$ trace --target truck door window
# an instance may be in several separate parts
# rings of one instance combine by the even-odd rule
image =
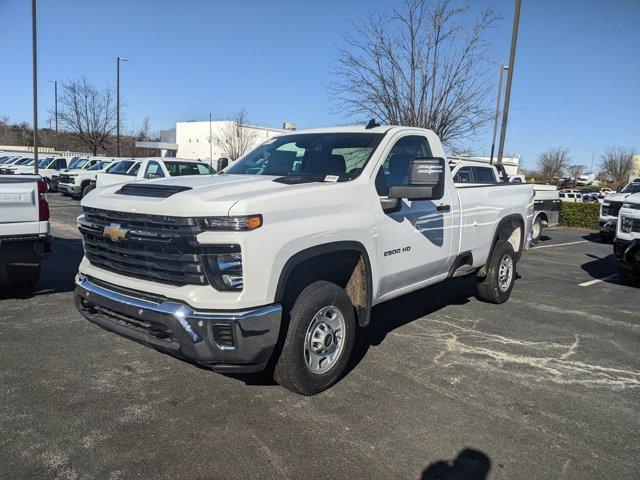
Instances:
[[[472,183],[473,179],[471,167],[461,167],[456,173],[454,177],[454,183]]]
[[[472,167],[473,171],[474,183],[492,183],[496,182],[492,168],[482,167]]]
[[[133,167],[127,172],[126,171],[126,175],[132,176],[136,176],[137,175],[140,168],[141,164],[140,162],[136,163],[135,163]]]
[[[388,191],[390,186],[399,185],[404,185],[409,183],[409,174],[412,160],[417,157],[431,157],[431,151],[427,140],[424,136],[404,136],[396,142],[381,166],[376,176],[375,184],[377,193],[381,196],[388,196]]]
[[[152,161],[148,163],[146,170],[144,174],[144,178],[150,178],[151,175],[160,176],[158,177],[163,177],[165,176],[163,171],[159,163],[154,161]]]

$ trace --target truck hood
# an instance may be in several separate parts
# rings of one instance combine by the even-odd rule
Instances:
[[[623,202],[627,203],[640,204],[640,193],[634,193],[636,194],[627,195]]]
[[[606,196],[603,200],[603,202],[609,202],[613,201],[622,202],[626,201],[627,197],[628,197],[633,194],[627,193],[616,193]]]
[[[232,206],[239,201],[249,198],[253,199],[265,195],[269,195],[279,191],[306,188],[319,183],[292,185],[287,185],[275,182],[273,176],[255,175],[207,175],[189,176],[134,182],[128,185],[157,185],[189,187],[189,190],[177,193],[165,198],[130,195],[116,193],[122,188],[123,184],[111,185],[96,189],[86,196],[82,202],[83,206],[121,211],[182,216],[204,216],[227,215]]]

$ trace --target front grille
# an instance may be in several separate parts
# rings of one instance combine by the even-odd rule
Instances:
[[[632,227],[632,231],[635,232],[640,232],[640,219],[634,219],[633,222]]]
[[[71,184],[75,183],[75,177],[67,174],[60,174],[58,182],[60,183]]]
[[[128,276],[173,285],[209,285],[200,255],[210,253],[214,246],[199,245],[195,237],[201,230],[194,218],[174,217],[118,212],[84,207],[85,221],[79,226],[83,237],[86,257],[93,266]],[[125,236],[116,240],[104,235],[104,228],[117,223],[120,232],[125,232]]]
[[[618,202],[613,201],[609,202],[608,201],[608,206],[603,204],[602,211],[603,216],[613,216],[617,217],[620,209],[622,206],[622,202]]]

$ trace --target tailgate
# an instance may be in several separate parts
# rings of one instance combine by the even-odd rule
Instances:
[[[37,181],[37,176],[0,175],[0,235],[4,235],[7,224],[12,224],[30,222],[36,222],[36,227],[39,220]]]

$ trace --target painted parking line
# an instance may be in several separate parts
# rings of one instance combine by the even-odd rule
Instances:
[[[579,286],[584,287],[590,286],[595,284],[613,279],[617,277],[616,273],[605,277],[585,282],[579,284]]]
[[[583,241],[577,241],[564,243],[558,244],[547,245],[539,246],[532,248],[532,250],[536,250],[537,249],[555,247],[571,245],[584,243],[588,243],[590,241],[586,240],[581,240]]]

